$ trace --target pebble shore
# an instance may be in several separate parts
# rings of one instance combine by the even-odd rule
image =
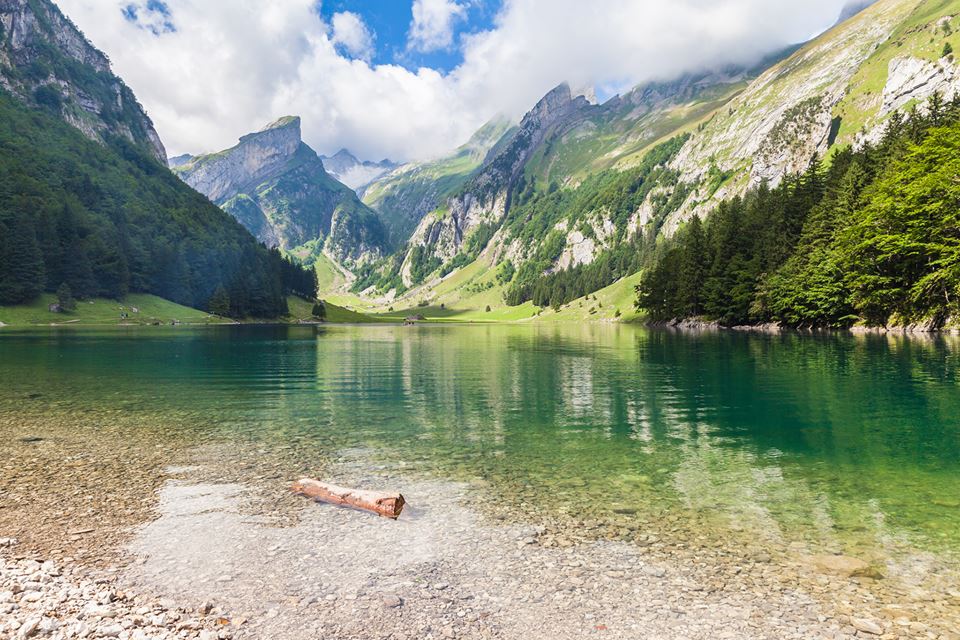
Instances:
[[[0,640],[24,640],[30,638],[47,638],[51,640],[113,638],[120,640],[228,640],[234,636],[231,630],[218,627],[216,612],[208,603],[193,611],[185,610],[172,601],[151,599],[119,590],[115,580],[108,577],[94,578],[89,572],[71,564],[59,565],[52,561],[41,562],[31,559],[15,559],[16,540],[4,539],[0,543],[0,587]]]

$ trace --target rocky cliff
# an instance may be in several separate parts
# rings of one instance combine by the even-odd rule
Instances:
[[[314,251],[320,250],[344,265],[351,266],[380,256],[387,246],[387,234],[377,215],[361,203],[353,190],[333,179],[325,170],[321,158],[301,139],[301,120],[297,117],[285,117],[257,132],[242,137],[235,147],[221,152],[193,157],[174,167],[174,171],[186,182],[229,212],[260,240],[268,245],[292,250],[309,244]]]
[[[942,16],[941,10],[919,0],[881,0],[869,6],[857,5],[852,17],[807,45],[782,62],[767,70],[696,132],[674,162],[684,184],[694,186],[682,207],[666,222],[665,231],[669,233],[694,214],[707,214],[719,200],[741,194],[764,181],[775,185],[787,174],[804,170],[815,156],[824,157],[833,144],[854,144],[858,135],[880,128],[885,118],[882,103],[893,59],[906,57],[919,46],[925,58],[939,58],[943,43],[937,17],[928,22],[927,10]],[[908,87],[899,103],[923,96]],[[710,173],[724,177],[720,185],[710,178]],[[930,67],[937,67],[939,63],[929,60]]]
[[[166,165],[166,155],[163,145],[150,120],[130,89],[112,73],[108,58],[90,43],[70,20],[49,0],[0,0],[0,86],[28,104],[54,113],[92,139],[103,142],[114,136],[119,136],[137,145]]]

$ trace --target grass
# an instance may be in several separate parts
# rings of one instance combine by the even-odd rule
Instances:
[[[375,317],[340,306],[329,301],[325,301],[327,313],[326,322],[337,324],[363,324],[383,322],[383,319]],[[313,303],[292,295],[288,300],[289,314],[288,319],[294,322],[301,320],[312,320],[312,313]]]
[[[495,271],[481,258],[432,287],[424,286],[411,292],[401,300],[389,304],[361,298],[352,294],[331,295],[328,299],[361,310],[376,321],[401,322],[407,317],[423,315],[428,323],[493,323],[636,322],[644,317],[633,308],[636,298],[635,288],[640,281],[641,273],[631,275],[589,296],[575,300],[557,311],[537,308],[530,302],[514,307],[507,307],[503,301],[505,286],[495,283]],[[483,290],[471,292],[470,287],[478,285]],[[482,288],[490,282],[490,288]]]
[[[542,322],[622,322],[626,323],[639,321],[644,316],[635,310],[636,293],[635,288],[640,282],[641,274],[637,273],[621,280],[584,298],[577,299],[566,305],[558,312],[552,310],[545,310],[538,320]]]
[[[77,311],[52,314],[47,307],[57,301],[53,294],[44,294],[32,303],[15,306],[0,306],[0,323],[13,327],[34,326],[101,326],[170,324],[175,321],[185,324],[200,324],[209,325],[233,323],[233,320],[219,318],[202,311],[183,306],[152,295],[142,294],[131,294],[121,302],[105,299],[78,302]],[[327,303],[327,322],[341,324],[360,324],[386,321],[335,304]],[[311,318],[313,303],[291,295],[288,299],[289,315],[281,321],[294,322]],[[129,318],[121,320],[121,313],[127,313]],[[137,315],[131,311],[134,306],[140,311]],[[249,320],[246,322],[259,322],[259,320]]]
[[[121,302],[105,299],[78,302],[76,311],[56,314],[48,310],[49,305],[56,302],[56,297],[51,294],[44,294],[32,303],[15,306],[0,306],[0,322],[12,326],[91,325],[113,325],[128,324],[132,325],[169,324],[174,321],[192,324],[216,324],[224,322],[204,312],[177,304],[155,296],[144,294],[131,294]],[[121,313],[127,313],[130,317],[126,319],[121,319]],[[140,311],[136,314],[132,312],[133,306]]]
[[[347,279],[343,272],[326,255],[321,253],[316,259],[314,265],[317,274],[319,289],[321,291],[329,291],[341,286],[346,283]]]

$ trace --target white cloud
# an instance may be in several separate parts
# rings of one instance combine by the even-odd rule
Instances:
[[[555,85],[565,80],[576,86],[594,85],[612,91],[714,65],[749,61],[828,26],[838,14],[845,0],[658,0],[507,0],[489,31],[462,37],[463,63],[450,74],[368,63],[373,37],[363,24],[343,14],[328,25],[318,16],[316,0],[166,0],[174,31],[157,34],[124,18],[122,10],[130,0],[58,0],[62,8],[113,61],[116,72],[128,82],[147,109],[172,154],[217,150],[235,144],[238,137],[286,114],[302,115],[306,141],[319,152],[332,152],[345,146],[364,158],[408,159],[441,153],[466,140],[484,121],[500,111],[519,116]]]
[[[340,12],[333,15],[332,22],[333,31],[331,40],[336,45],[341,45],[350,56],[369,61],[374,53],[374,38],[361,18],[357,14],[350,12]]]
[[[408,49],[423,52],[427,52],[450,48],[453,44],[455,22],[465,16],[467,7],[452,0],[414,0],[412,7],[413,18],[409,33]]]

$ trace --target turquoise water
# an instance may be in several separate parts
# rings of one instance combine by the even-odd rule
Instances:
[[[39,409],[54,417],[84,411],[142,416],[145,430],[174,415],[185,439],[194,435],[256,442],[267,449],[293,442],[319,452],[362,447],[383,460],[401,461],[409,469],[457,479],[483,478],[519,504],[547,496],[562,510],[588,509],[593,517],[656,518],[669,513],[711,515],[710,527],[730,527],[831,550],[883,554],[905,549],[953,553],[960,549],[960,388],[957,380],[960,343],[949,338],[925,339],[837,336],[681,335],[629,327],[444,326],[374,327],[239,327],[0,333],[0,413]]]

